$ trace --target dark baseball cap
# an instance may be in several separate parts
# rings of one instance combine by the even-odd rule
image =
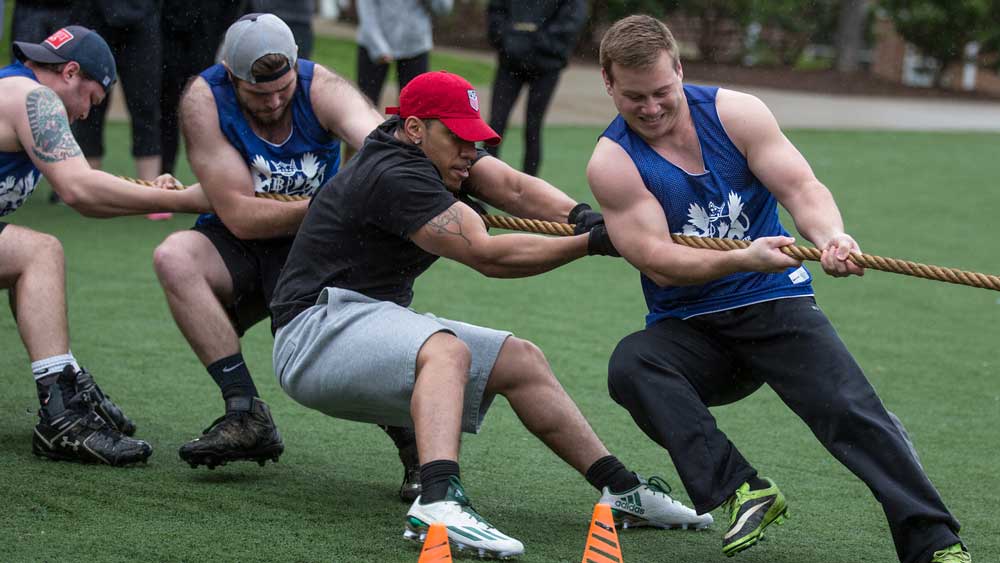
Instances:
[[[31,60],[40,63],[58,64],[73,61],[77,62],[87,77],[101,84],[106,92],[116,80],[116,67],[114,57],[107,43],[97,32],[81,26],[71,25],[58,30],[42,42],[38,44],[20,41],[13,42],[14,53],[19,61]]]
[[[465,141],[477,142],[482,141],[490,145],[498,145],[502,138],[481,118],[477,92],[468,81],[458,75],[442,71],[423,73],[412,79],[400,92],[400,106],[386,108],[386,114],[398,114],[403,119],[412,116],[424,119],[438,119],[454,134]]]

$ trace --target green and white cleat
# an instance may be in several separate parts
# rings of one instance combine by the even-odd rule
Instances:
[[[475,511],[465,494],[460,481],[452,476],[448,492],[444,500],[424,505],[420,504],[420,497],[409,508],[403,538],[422,544],[426,538],[427,532],[431,524],[440,522],[445,525],[452,547],[459,551],[485,558],[507,560],[524,554],[524,547],[521,542],[502,533]]]
[[[731,497],[722,506],[729,516],[729,527],[723,539],[723,553],[729,557],[754,545],[764,537],[764,530],[772,523],[782,524],[789,516],[785,498],[774,482],[766,478],[761,478],[771,485],[764,489],[752,491],[748,483],[741,485]]]
[[[714,521],[710,514],[699,515],[692,509],[670,497],[671,487],[661,477],[653,476],[646,480],[640,477],[640,485],[621,493],[613,493],[605,486],[599,503],[611,505],[615,525],[625,529],[635,527],[652,527],[664,529],[680,529],[703,530],[712,525]]]

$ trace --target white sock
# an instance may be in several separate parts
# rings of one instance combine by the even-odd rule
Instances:
[[[50,376],[57,375],[62,372],[66,365],[71,365],[77,372],[81,369],[71,352],[66,354],[48,357],[31,363],[31,368],[36,382]]]

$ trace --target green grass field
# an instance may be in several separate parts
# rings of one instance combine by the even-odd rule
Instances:
[[[80,466],[35,459],[29,449],[37,404],[26,358],[10,314],[0,314],[0,338],[7,342],[0,360],[0,498],[0,562],[84,561],[415,562],[419,552],[400,538],[406,508],[395,497],[401,471],[390,441],[375,427],[328,418],[294,403],[275,384],[270,365],[271,336],[266,325],[257,326],[244,340],[246,358],[285,438],[286,452],[278,465],[235,464],[211,471],[189,469],[175,451],[221,413],[219,393],[174,326],[150,265],[153,248],[170,232],[190,226],[192,216],[154,223],[141,218],[85,220],[66,207],[47,205],[44,185],[13,222],[58,235],[66,249],[73,352],[139,425],[139,435],[155,445],[149,466],[126,469]],[[977,562],[1000,561],[1000,526],[995,518],[1000,414],[997,343],[998,294],[874,271],[862,279],[816,279],[817,297],[889,406],[907,424],[927,471],[958,518]],[[836,195],[848,225],[866,252],[987,272],[1000,272],[993,236],[999,209],[997,135],[794,131],[790,135]],[[622,336],[641,327],[644,310],[636,273],[623,261],[592,257],[533,280],[489,280],[455,263],[441,261],[417,283],[416,309],[509,330],[540,344],[566,387],[612,451],[641,473],[662,475],[677,487],[676,496],[687,501],[666,453],[643,436],[626,413],[606,396],[605,368],[610,351]],[[766,388],[741,403],[714,410],[721,426],[762,473],[777,480],[788,497],[792,518],[764,543],[736,558],[743,563],[888,562],[896,560],[883,514],[865,486],[829,456],[800,421]],[[497,526],[526,543],[525,562],[579,562],[596,492],[523,429],[503,400],[494,404],[481,435],[466,437],[462,460],[464,482],[477,507]],[[707,533],[630,530],[622,538],[625,562],[705,563],[726,561],[720,550],[720,524]],[[576,197],[590,201],[583,171],[598,130],[589,128],[549,128],[544,176]],[[111,125],[109,147],[127,147],[125,125]],[[113,172],[132,172],[123,150],[107,159]],[[509,134],[505,157],[520,163],[519,133]]]

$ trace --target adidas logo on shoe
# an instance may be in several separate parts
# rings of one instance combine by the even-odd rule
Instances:
[[[622,498],[615,501],[614,507],[618,509],[628,511],[634,514],[642,515],[645,514],[645,510],[642,506],[640,495],[638,492]]]

